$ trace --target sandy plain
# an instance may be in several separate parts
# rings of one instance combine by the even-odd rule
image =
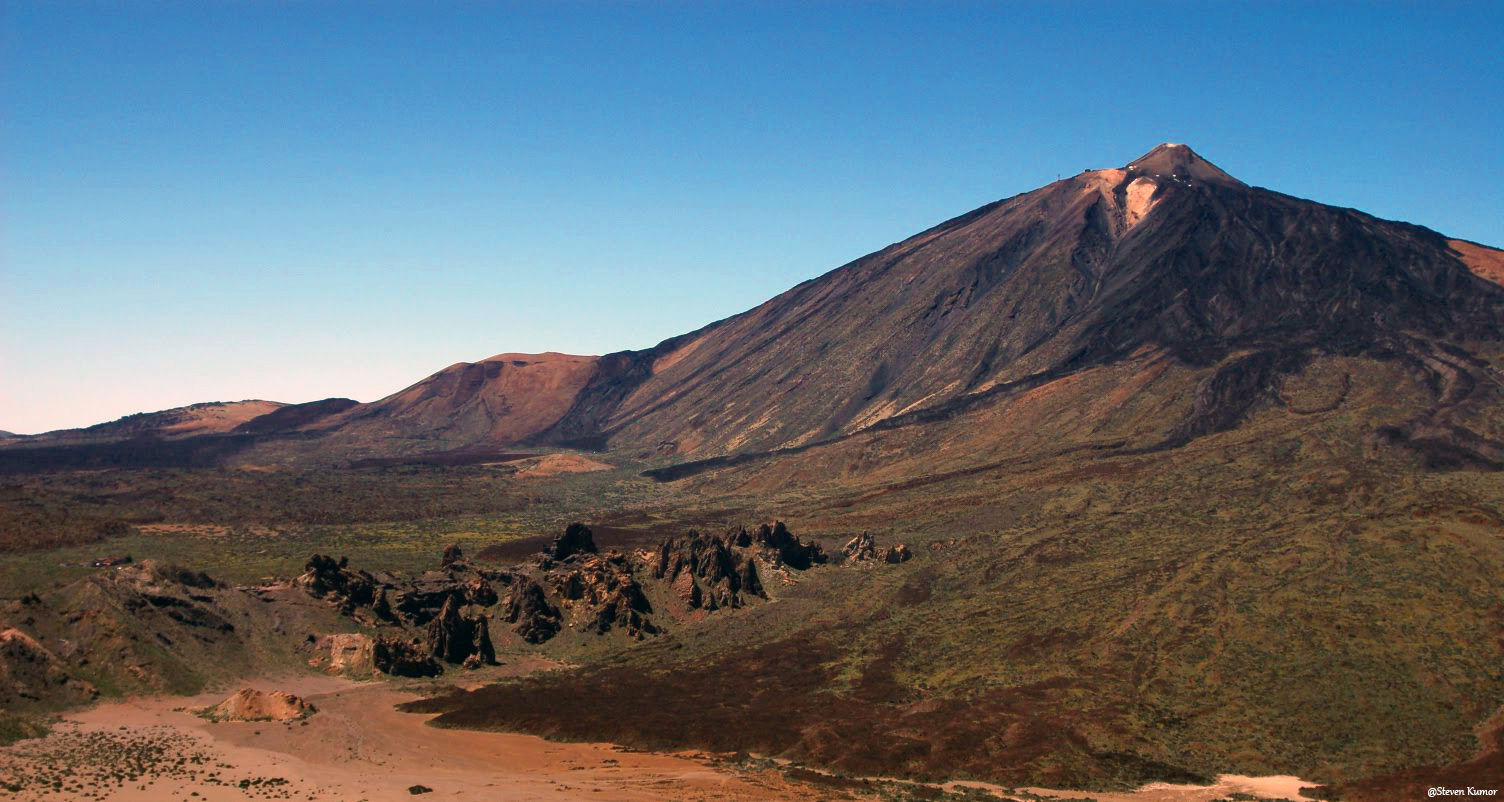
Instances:
[[[100,704],[65,716],[49,736],[0,749],[0,799],[231,802],[250,800],[307,800],[311,802],[391,802],[395,800],[488,800],[573,802],[583,800],[680,800],[736,802],[891,798],[789,778],[777,767],[749,769],[697,753],[662,754],[633,751],[609,744],[558,743],[523,735],[441,729],[425,725],[431,716],[399,712],[395,705],[418,697],[416,690],[385,682],[362,683],[316,676],[244,683],[245,687],[293,692],[316,706],[317,712],[303,721],[210,722],[189,711],[224,699],[226,690],[189,697],[156,697]],[[1224,776],[1214,786],[1153,785],[1128,793],[1075,792],[1036,788],[1013,791],[978,783],[948,783],[934,790],[983,792],[1001,799],[1088,798],[1106,802],[1211,802],[1239,792],[1263,798],[1302,800],[1297,789],[1310,784],[1293,777],[1255,778]],[[884,780],[877,785],[891,791],[911,784]]]

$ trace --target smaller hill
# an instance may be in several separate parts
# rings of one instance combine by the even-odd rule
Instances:
[[[197,710],[197,714],[212,721],[291,721],[301,719],[313,714],[318,708],[295,695],[281,691],[264,692],[245,687],[218,704]]]
[[[324,415],[297,426],[298,437],[260,443],[248,462],[277,462],[316,454],[318,459],[357,460],[373,457],[387,458],[458,451],[495,453],[495,449],[524,441],[553,426],[570,411],[580,393],[596,374],[600,357],[553,353],[533,354],[504,353],[473,363],[456,363],[396,393],[374,402],[354,405],[336,413]],[[275,415],[240,428],[237,433],[272,431],[264,424],[275,423]],[[276,427],[278,433],[290,433],[291,427]],[[278,415],[294,416],[285,410]]]
[[[141,438],[177,439],[198,435],[227,433],[246,423],[289,405],[278,402],[259,400],[246,400],[237,402],[207,402],[155,412],[131,414],[113,421],[79,429],[58,430],[28,437],[28,445],[42,445],[107,442]]]
[[[324,400],[282,406],[267,413],[240,424],[232,430],[237,433],[249,433],[260,434],[290,431],[313,424],[327,417],[344,412],[358,405],[356,401],[346,398],[329,398]]]

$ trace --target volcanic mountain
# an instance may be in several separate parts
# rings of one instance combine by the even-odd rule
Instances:
[[[1134,426],[1096,426],[1141,448],[1172,446],[1204,433],[1229,428],[1264,403],[1278,403],[1279,387],[1317,358],[1359,358],[1391,365],[1424,386],[1430,400],[1375,434],[1390,442],[1417,444],[1434,461],[1498,466],[1504,459],[1498,432],[1469,423],[1469,403],[1497,384],[1467,344],[1504,340],[1504,252],[1442,236],[1430,230],[1249,187],[1181,144],[1165,144],[1121,168],[1094,170],[976,210],[804,283],[747,312],[641,351],[574,360],[517,414],[506,403],[476,404],[493,382],[508,382],[517,357],[452,368],[378,404],[349,411],[339,425],[376,420],[406,421],[413,436],[434,438],[444,446],[569,444],[616,451],[638,458],[721,459],[828,443],[866,429],[891,429],[940,420],[1066,379],[1121,397],[1115,409],[1150,395],[1162,409]],[[437,413],[453,408],[470,410],[453,418]]]
[[[1489,278],[1501,252],[1449,239],[1426,229],[1248,187],[1181,145],[1166,144],[1119,169],[1091,171],[976,210],[791,289],[755,309],[630,357],[631,369],[597,377],[547,437],[591,436],[612,448],[703,457],[808,445],[872,427],[921,422],[1007,394],[1130,360],[1160,358],[1203,372],[1200,397],[1162,439],[1171,443],[1236,423],[1279,375],[1294,372],[1316,355],[1363,356],[1400,362],[1433,385],[1443,405],[1459,404],[1480,381],[1479,366],[1458,344],[1504,336],[1504,289]],[[1482,459],[1499,462],[1498,446],[1462,438]]]
[[[1475,403],[1498,386],[1474,344],[1504,341],[1504,253],[1414,226],[1247,186],[1181,144],[1164,144],[1121,168],[1093,170],[975,210],[801,284],[755,308],[647,349],[595,357],[503,354],[480,362],[456,364],[384,400],[300,416],[281,411],[242,423],[237,432],[263,435],[237,462],[324,462],[390,455],[561,445],[613,451],[630,458],[676,463],[726,460],[837,441],[864,430],[887,430],[940,421],[1048,386],[1051,393],[1074,386],[1061,402],[1080,407],[1086,390],[1118,399],[1073,437],[1081,443],[1113,441],[1130,448],[1163,448],[1236,425],[1261,406],[1280,403],[1280,386],[1316,360],[1338,358],[1380,362],[1423,386],[1426,399],[1408,414],[1373,427],[1377,440],[1415,446],[1434,464],[1504,465],[1504,436],[1476,419]],[[1353,379],[1348,369],[1317,395]]]
[[[594,357],[507,354],[450,367],[374,404],[337,400],[273,408],[202,434],[134,433],[125,441],[0,445],[0,471],[87,467],[18,479],[0,505],[13,541],[90,543],[137,522],[164,522],[138,549],[203,548],[203,538],[173,540],[173,524],[296,524],[276,537],[230,529],[212,540],[213,555],[283,547],[306,531],[399,554],[413,537],[431,546],[433,526],[339,530],[353,521],[443,520],[469,533],[482,515],[521,533],[558,514],[601,517],[622,554],[599,556],[600,583],[556,582],[518,599],[579,601],[660,532],[680,540],[689,562],[715,545],[705,529],[777,516],[829,544],[871,536],[905,546],[910,558],[893,564],[851,560],[792,576],[781,557],[756,567],[770,602],[711,617],[655,617],[667,632],[574,668],[426,701],[439,725],[514,730],[574,740],[778,756],[862,776],[982,779],[1005,784],[1107,789],[1233,774],[1290,774],[1367,790],[1493,776],[1504,709],[1504,491],[1493,472],[1504,466],[1504,251],[1247,185],[1181,145],[1163,145],[1121,168],[1093,170],[981,208],[799,285],[751,310],[644,350]],[[535,482],[520,469],[468,466],[563,447],[600,450],[626,470]],[[174,463],[278,467],[288,470],[93,471]],[[479,554],[534,553],[547,544],[524,537]],[[383,467],[406,460],[437,464],[392,470],[327,470],[328,466]]]

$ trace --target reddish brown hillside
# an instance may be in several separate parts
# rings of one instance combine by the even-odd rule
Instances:
[[[514,443],[549,427],[563,416],[593,373],[598,357],[551,353],[538,355],[507,353],[473,363],[457,363],[401,391],[376,402],[356,405],[341,413],[312,422],[306,433],[324,433],[318,439],[298,441],[290,446],[336,457],[409,454],[501,446]]]

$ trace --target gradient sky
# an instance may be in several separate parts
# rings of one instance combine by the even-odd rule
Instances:
[[[750,307],[798,283],[972,208],[1090,168],[1122,165],[1163,141],[1184,142],[1243,181],[1504,246],[1504,3],[1038,3],[93,3],[7,1],[0,24],[0,429],[31,433],[203,401],[263,398],[296,403],[335,395],[373,401],[449,364],[507,351],[597,353],[644,347]]]

